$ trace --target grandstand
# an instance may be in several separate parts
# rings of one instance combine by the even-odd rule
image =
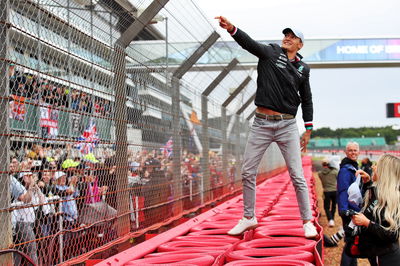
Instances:
[[[315,138],[311,139],[308,145],[308,148],[313,149],[317,149],[322,148],[326,149],[333,148],[341,148],[346,146],[348,142],[357,142],[362,147],[377,148],[379,149],[385,147],[387,144],[384,137],[366,137],[362,138]]]

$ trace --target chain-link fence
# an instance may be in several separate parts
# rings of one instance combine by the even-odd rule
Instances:
[[[233,50],[222,41],[214,42],[220,37],[194,3],[186,0],[173,1],[163,0],[146,1],[120,0],[1,0],[0,5],[0,79],[1,97],[0,122],[2,131],[0,139],[2,145],[0,190],[0,264],[6,264],[13,260],[18,266],[26,253],[35,264],[52,265],[79,258],[88,258],[94,253],[177,219],[183,215],[240,189],[240,165],[252,111],[242,107],[255,91],[255,82],[250,79],[241,87],[241,83],[252,75],[238,64],[228,71],[226,66],[234,56]],[[281,166],[282,158],[273,156],[276,150],[273,146],[269,153],[271,157],[277,158],[262,166],[263,171],[269,171]],[[11,250],[17,250],[23,253],[6,253]],[[225,77],[220,76],[221,70],[226,70]]]

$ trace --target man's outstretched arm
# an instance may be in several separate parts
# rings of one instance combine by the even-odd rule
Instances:
[[[260,58],[264,58],[269,57],[270,53],[269,51],[273,48],[269,45],[265,45],[258,42],[254,40],[248,35],[244,32],[234,26],[229,20],[222,16],[218,16],[214,19],[218,19],[220,27],[227,30],[232,36],[237,43],[244,49],[256,56]]]

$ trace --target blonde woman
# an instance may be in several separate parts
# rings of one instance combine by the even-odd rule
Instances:
[[[353,223],[362,227],[362,243],[365,248],[373,257],[369,259],[372,265],[378,265],[382,266],[389,265],[399,265],[400,261],[399,239],[400,229],[400,158],[386,154],[380,157],[376,166],[373,166],[373,175],[372,177],[373,185],[366,191],[362,213],[355,214],[352,218]],[[362,176],[364,180],[370,179],[366,172],[359,170],[358,173]]]

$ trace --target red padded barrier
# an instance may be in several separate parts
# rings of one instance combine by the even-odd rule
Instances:
[[[198,248],[187,248],[183,250],[172,251],[164,252],[151,253],[145,256],[145,258],[156,257],[164,256],[168,255],[185,254],[199,254],[199,256],[206,255],[210,255],[216,258],[225,252],[225,250],[205,250],[203,251]]]
[[[269,221],[265,221],[265,217],[259,220],[259,226],[273,226],[279,224],[279,225],[283,225],[293,227],[302,227],[303,225],[303,221],[298,219],[296,220],[285,220]]]
[[[209,242],[222,240],[226,242],[227,243],[233,243],[238,242],[240,237],[224,235],[213,235],[212,237],[205,235],[197,235],[193,236],[189,235],[184,235],[186,236],[179,236],[173,239],[172,241],[176,241],[180,240],[187,241],[209,241]]]
[[[256,265],[275,266],[314,266],[314,264],[308,262],[296,260],[281,259],[272,257],[268,258],[256,260],[239,260],[230,262],[224,265],[229,266],[252,266]]]
[[[291,228],[283,229],[271,229],[267,227],[263,227],[261,230],[258,228],[255,229],[254,238],[262,238],[274,236],[289,236],[304,237],[304,230],[301,228],[289,229]]]
[[[287,229],[303,229],[302,222],[299,224],[298,222],[296,226],[296,224],[279,222],[272,223],[264,222],[268,224],[266,225],[262,225],[260,224],[256,229],[256,231],[272,230]]]
[[[214,257],[209,255],[191,254],[175,254],[169,255],[164,256],[147,258],[130,261],[124,265],[132,265],[138,266],[160,264],[167,264],[187,265],[208,266],[212,265],[214,261]]]
[[[301,219],[300,215],[287,214],[275,215],[270,215],[270,213],[268,213],[268,216],[263,218],[262,217],[262,221],[279,221],[294,220],[301,221]]]
[[[198,235],[227,235],[227,232],[230,230],[227,228],[223,228],[225,229],[210,229],[208,230],[198,231],[191,232],[187,235],[193,236]]]
[[[229,221],[220,221],[204,222],[192,228],[191,229],[192,232],[197,231],[205,230],[210,229],[221,229],[228,228],[229,230],[236,225],[237,222],[238,221],[233,219]]]
[[[242,213],[238,213],[237,215],[228,214],[224,213],[223,214],[219,214],[209,218],[209,219],[205,220],[208,222],[215,221],[223,221],[227,220],[238,219],[242,218]]]
[[[283,213],[285,213],[293,215],[298,215],[300,218],[300,213],[299,208],[274,208],[267,214],[270,215],[279,215]],[[313,217],[316,217],[317,213],[315,210],[312,210],[311,212]]]
[[[228,244],[224,241],[214,241],[210,242],[211,240],[209,241],[173,241],[162,244],[157,248],[158,252],[162,252],[173,251],[182,250],[186,248],[191,248],[195,247],[202,251],[211,250],[218,250],[220,249],[225,250],[232,246],[233,245],[228,243]]]
[[[244,234],[244,238],[227,236],[227,231],[231,229],[243,215],[243,200],[242,195],[202,214],[186,223],[159,235],[152,239],[134,247],[128,252],[123,252],[126,257],[109,259],[101,265],[155,265],[159,264],[168,265],[208,265],[219,266],[229,261],[228,265],[299,265],[310,266],[311,262],[321,265],[321,259],[318,255],[315,247],[318,242],[304,238],[304,234],[295,192],[288,173],[286,172],[270,179],[257,186],[256,216],[259,222],[259,227]],[[311,173],[311,167],[308,163],[303,169],[310,189],[310,201],[314,218],[318,215],[316,206],[315,183]],[[135,260],[127,263],[127,257]],[[150,253],[157,249],[158,252]]]
[[[255,249],[237,250],[227,253],[226,258],[227,262],[238,260],[247,260],[251,259],[255,260],[266,257],[279,257],[283,259],[290,259],[302,261],[313,262],[314,260],[314,256],[311,252],[300,250],[291,249],[286,249],[282,248],[282,249],[277,248],[275,249]],[[289,255],[289,250],[291,251]]]
[[[243,242],[237,245],[237,250],[249,249],[258,248],[286,248],[290,247],[290,248],[312,252],[315,246],[316,242],[313,240],[297,237],[270,237],[266,238],[255,239],[247,242]]]

